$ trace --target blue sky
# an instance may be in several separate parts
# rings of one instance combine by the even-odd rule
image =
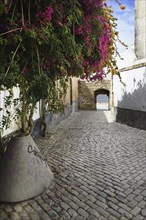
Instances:
[[[119,36],[122,42],[123,40],[129,47],[130,49],[132,46],[133,43],[134,45],[134,30],[135,14],[134,16],[135,8],[135,0],[118,0],[121,4],[126,6],[126,8],[125,10],[121,10],[119,7],[119,5],[114,1],[116,0],[107,0],[108,5],[110,5],[113,7],[114,11],[114,16],[118,19],[117,24],[118,22],[117,31],[119,31]],[[122,46],[118,44],[118,49],[120,53],[126,49]]]

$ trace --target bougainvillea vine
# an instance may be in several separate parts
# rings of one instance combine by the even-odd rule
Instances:
[[[103,79],[105,75],[104,68],[106,67],[108,72],[117,73],[118,71],[114,57],[116,50],[116,41],[118,38],[118,33],[116,30],[116,19],[113,17],[111,8],[106,5],[106,0],[74,0],[70,1],[66,0],[62,1],[58,0],[10,0],[0,0],[0,89],[10,89],[15,86],[19,86],[21,91],[20,96],[23,106],[23,111],[26,111],[27,104],[31,116],[37,102],[42,99],[47,99],[50,85],[55,87],[56,80],[65,80],[69,77],[80,77],[89,80]],[[124,8],[120,5],[123,10]]]

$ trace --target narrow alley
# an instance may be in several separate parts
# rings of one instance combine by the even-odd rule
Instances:
[[[146,214],[146,153],[145,149],[146,133],[145,131],[117,123],[108,123],[103,111],[79,111],[74,114],[62,122],[48,133],[46,138],[39,138],[36,142],[43,155],[47,160],[50,167],[54,174],[54,180],[51,188],[46,191],[41,195],[28,201],[12,204],[8,204],[0,203],[0,220],[68,220],[66,219],[75,220],[146,220]],[[34,177],[34,188],[37,180],[37,177]]]

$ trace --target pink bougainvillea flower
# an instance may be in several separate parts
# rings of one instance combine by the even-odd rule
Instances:
[[[44,13],[44,18],[48,21],[50,22],[52,19],[53,10],[52,6],[48,6],[45,12]]]
[[[75,31],[77,35],[82,35],[83,33],[83,26],[78,26],[80,27],[77,27]]]

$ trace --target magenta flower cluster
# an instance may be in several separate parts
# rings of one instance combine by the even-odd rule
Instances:
[[[81,78],[92,80],[101,79],[105,76],[105,74],[102,70],[102,66],[104,65],[105,59],[106,61],[108,55],[107,46],[110,40],[108,27],[107,22],[102,15],[98,15],[97,10],[96,8],[100,7],[101,8],[105,7],[102,0],[80,0],[82,6],[84,10],[84,17],[82,23],[82,25],[77,26],[75,32],[77,37],[79,38],[83,38],[85,42],[85,44],[88,49],[88,54],[89,56],[85,58],[83,55],[82,60],[82,65],[84,68],[85,75]],[[93,31],[95,33],[94,37],[96,37],[97,38],[96,43],[96,50],[93,46],[91,42],[93,35]],[[96,60],[92,59],[94,55],[94,53],[99,53],[100,55],[98,59]],[[97,29],[97,23],[99,23],[102,28],[102,31],[95,30],[96,27]],[[91,72],[93,72],[94,73],[92,77],[90,77]]]
[[[43,16],[46,20],[46,21],[50,22],[52,18],[53,10],[54,9],[50,6],[48,6],[46,10],[43,14]]]
[[[55,1],[46,1],[46,6],[43,6],[41,10],[37,8],[33,13],[35,19],[31,19],[31,22],[25,19],[29,16],[24,16],[23,20],[20,16],[18,23],[20,25],[20,29],[29,32],[33,35],[35,31],[43,40],[49,37],[44,34],[47,29],[49,30],[51,23],[53,31],[57,33],[59,37],[61,33],[65,33],[65,31],[61,31],[67,29],[68,33],[73,35],[73,39],[75,39],[75,45],[81,48],[79,54],[79,60],[72,59],[72,57],[67,54],[67,57],[65,54],[65,59],[67,59],[69,68],[66,68],[66,64],[61,64],[63,70],[60,71],[60,74],[64,73],[63,71],[65,70],[65,75],[68,70],[68,75],[74,74],[74,69],[75,71],[82,70],[79,72],[85,72],[84,77],[87,79],[91,79],[102,78],[102,74],[104,78],[104,74],[102,69],[106,60],[108,56],[108,46],[110,39],[107,21],[104,17],[103,12],[105,5],[102,0],[78,0],[80,5],[78,10],[81,10],[81,14],[82,16],[79,21],[74,23],[74,21],[69,22],[70,18],[70,9],[65,6],[65,1],[56,0],[56,4]],[[46,68],[50,68],[52,72],[55,68],[58,61],[57,61],[51,57],[46,64]],[[90,77],[91,73],[94,73],[94,76]],[[25,74],[26,70],[23,70],[24,75]],[[32,28],[34,31],[31,32]],[[76,61],[75,66],[74,61]],[[63,50],[60,52],[63,53]],[[53,2],[53,4],[50,3]],[[46,29],[43,28],[46,27]]]
[[[42,24],[43,24],[44,21],[51,22],[53,13],[53,9],[52,6],[49,5],[44,12],[40,12],[36,14],[36,16],[39,20],[41,25]]]
[[[106,59],[108,54],[107,53],[107,44],[109,41],[110,40],[108,27],[106,22],[102,16],[99,16],[99,20],[102,22],[104,29],[104,33],[100,36],[99,41],[99,49],[102,55],[103,59]]]

